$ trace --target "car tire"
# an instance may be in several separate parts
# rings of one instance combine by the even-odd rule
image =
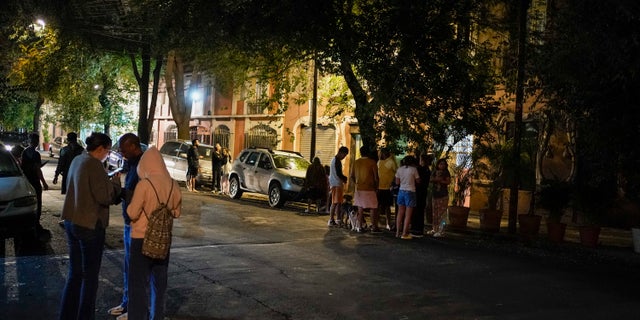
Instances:
[[[229,180],[229,194],[231,198],[235,199],[239,199],[242,195],[243,192],[240,186],[239,178],[235,175],[232,175]]]
[[[277,182],[275,182],[270,185],[269,189],[268,200],[270,206],[272,207],[279,208],[283,206],[286,201],[285,197],[283,193],[281,185]]]

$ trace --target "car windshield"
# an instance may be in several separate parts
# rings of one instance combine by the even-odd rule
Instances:
[[[0,152],[0,177],[9,177],[20,176],[21,172],[16,162],[13,158],[11,154],[7,152]]]
[[[291,170],[306,170],[310,164],[306,159],[299,157],[275,154],[273,156],[276,168],[279,168]]]

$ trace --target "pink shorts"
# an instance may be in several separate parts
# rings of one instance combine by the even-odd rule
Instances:
[[[376,191],[360,191],[356,190],[354,196],[354,205],[366,209],[374,209],[378,207],[377,195]]]

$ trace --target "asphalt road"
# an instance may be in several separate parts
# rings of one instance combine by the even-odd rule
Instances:
[[[394,238],[392,234],[357,234],[344,229],[326,228],[326,216],[304,215],[302,207],[291,205],[279,210],[269,208],[264,197],[254,196],[234,200],[205,193],[189,194],[184,190],[184,214],[175,224],[170,268],[167,310],[169,319],[600,319],[639,319],[640,254],[613,248],[583,249],[573,245],[552,246],[542,242],[526,243],[504,236],[485,236],[474,233],[451,233],[444,239],[423,238],[407,241]],[[0,319],[49,319],[57,317],[58,304],[67,269],[66,243],[62,229],[56,225],[62,199],[59,190],[46,191],[43,224],[52,231],[50,241],[19,250],[17,257],[11,240],[7,241],[6,257],[0,259],[0,273],[3,284],[0,288]],[[107,309],[119,303],[122,287],[121,273],[122,259],[122,220],[120,207],[112,207],[106,250],[103,260],[96,312],[98,319],[114,319],[106,314]],[[45,175],[51,181],[53,161],[45,166]]]

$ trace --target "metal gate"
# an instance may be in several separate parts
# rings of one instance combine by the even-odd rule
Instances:
[[[258,125],[250,130],[248,133],[245,133],[244,148],[253,147],[259,147],[273,149],[277,148],[278,143],[277,134],[276,130],[266,125]]]

